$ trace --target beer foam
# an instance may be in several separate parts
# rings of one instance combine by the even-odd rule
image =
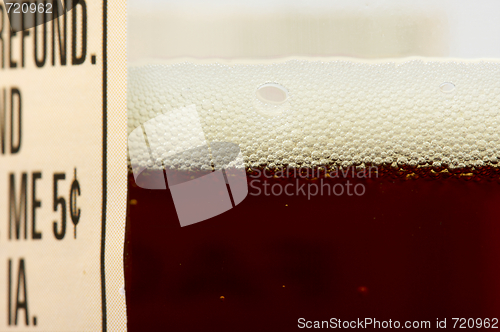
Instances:
[[[383,165],[421,167],[443,167],[449,169],[487,166],[496,167],[500,156],[499,145],[500,115],[500,64],[495,61],[470,61],[410,59],[403,61],[369,62],[345,60],[319,61],[296,59],[273,63],[203,64],[190,62],[174,64],[152,64],[129,68],[128,85],[128,133],[160,115],[186,107],[195,107],[207,142],[219,141],[235,143],[240,147],[246,167],[260,167],[337,165],[343,167],[359,165]],[[170,139],[184,129],[170,126],[169,132],[158,132],[154,138],[157,142],[151,152],[139,155],[137,162],[155,168],[162,168],[160,160],[169,154],[171,147]],[[263,86],[279,87],[282,91],[279,102],[267,102],[256,92]]]

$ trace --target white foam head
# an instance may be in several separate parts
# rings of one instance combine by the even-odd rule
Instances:
[[[239,145],[246,166],[257,166],[338,164],[344,166],[366,164],[391,164],[454,167],[496,165],[499,157],[500,101],[500,64],[496,62],[427,61],[415,59],[399,62],[365,62],[344,60],[324,61],[293,60],[271,64],[196,64],[192,63],[148,65],[129,69],[128,105],[129,133],[152,119],[175,112],[189,106],[196,110],[206,142],[231,142]],[[255,91],[264,84],[276,84],[286,89],[286,103],[267,103],[257,96]],[[190,129],[188,125],[181,128],[168,129],[156,136],[155,149],[158,155],[167,155],[175,149],[170,139],[177,130]],[[136,146],[133,134],[129,140],[131,146]],[[153,160],[143,160],[144,164],[154,164]]]

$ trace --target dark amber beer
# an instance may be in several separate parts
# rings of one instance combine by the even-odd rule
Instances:
[[[476,319],[493,324],[500,314],[500,252],[498,140],[498,84],[492,78],[498,69],[496,64],[428,62],[420,61],[397,64],[364,64],[341,61],[330,63],[290,62],[264,66],[184,65],[142,67],[130,73],[129,138],[130,164],[125,264],[128,319],[130,331],[158,330],[181,331],[292,331],[314,325],[316,320],[324,328],[344,328],[343,321],[383,322],[430,322],[432,328],[445,318],[453,326],[453,318]],[[199,121],[204,137],[197,141],[186,133],[197,128],[189,123]],[[200,118],[178,119],[195,110]],[[209,218],[199,217],[216,205]],[[180,195],[181,185],[194,186]]]

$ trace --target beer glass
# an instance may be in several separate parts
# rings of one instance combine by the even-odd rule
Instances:
[[[492,14],[500,6],[483,0],[473,6],[465,1],[387,1],[311,2],[287,1],[225,2],[129,1],[129,67],[128,80],[129,180],[125,265],[129,330],[212,331],[289,331],[304,328],[401,327],[497,327],[500,306],[498,225],[499,179],[500,68],[496,18]]]

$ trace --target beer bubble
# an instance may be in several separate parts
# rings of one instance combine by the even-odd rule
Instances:
[[[281,104],[286,101],[288,97],[288,93],[287,89],[283,86],[279,84],[275,83],[267,83],[262,85],[257,89],[256,94],[257,98],[261,100],[262,102],[272,104]]]
[[[455,85],[453,83],[449,82],[444,82],[439,86],[441,91],[444,93],[450,93],[454,91],[455,89]]]
[[[365,286],[360,286],[357,288],[357,292],[361,295],[366,296],[368,293],[368,288]]]

